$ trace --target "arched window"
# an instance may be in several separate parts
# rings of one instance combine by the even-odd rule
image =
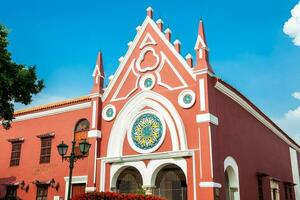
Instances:
[[[239,181],[238,167],[236,161],[231,157],[227,157],[224,162],[224,170],[225,182],[226,200],[240,200]]]
[[[87,137],[89,129],[89,121],[86,119],[80,119],[75,126],[74,133],[74,140],[76,141],[75,148],[75,154],[77,155],[81,155],[81,153],[79,147],[79,143],[84,140],[87,140]]]
[[[187,189],[186,178],[184,172],[177,166],[173,164],[171,164],[162,168],[159,172],[156,177],[154,193],[155,195],[166,198],[166,199],[179,200],[187,200]]]
[[[142,186],[143,182],[142,181],[142,177],[140,173],[136,168],[132,167],[127,167],[129,168],[124,169],[118,177],[116,186],[117,188],[117,192],[124,193],[137,193]]]

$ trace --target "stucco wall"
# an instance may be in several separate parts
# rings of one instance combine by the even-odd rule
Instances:
[[[283,200],[284,198],[284,191],[283,182],[293,182],[292,176],[289,150],[289,146],[269,129],[265,126],[239,105],[231,99],[213,87],[213,82],[211,82],[210,89],[210,111],[217,116],[219,120],[219,125],[213,128],[212,134],[213,157],[215,181],[220,183],[224,186],[224,161],[228,155],[229,156],[233,157],[237,162],[239,170],[240,198],[244,200],[251,200],[258,199],[258,186],[256,173],[265,173],[272,177],[280,180],[280,195]],[[270,199],[270,190],[269,177],[265,177],[264,186],[265,199]],[[225,199],[225,191],[223,186],[222,188],[221,193],[221,199]]]
[[[57,192],[54,188],[49,187],[48,192],[49,199],[53,199],[54,194],[64,197],[65,191],[65,182],[64,177],[68,176],[69,168],[68,170],[69,163],[65,161],[63,163],[57,151],[56,147],[62,140],[69,145],[68,153],[70,152],[71,148],[72,133],[75,125],[80,119],[85,118],[90,121],[90,108],[84,109],[33,119],[12,123],[12,128],[8,130],[0,129],[0,144],[1,148],[0,161],[0,179],[11,177],[15,179],[18,182],[24,181],[26,185],[29,184],[29,189],[27,193],[19,188],[16,194],[23,199],[36,199],[36,187],[32,182],[35,180],[46,181],[54,178],[55,182],[58,182],[60,186]],[[36,136],[43,134],[52,132],[56,133],[52,141],[50,163],[40,164],[39,162],[40,156],[41,140]],[[21,148],[21,153],[19,166],[10,167],[11,143],[6,140],[18,137],[23,137],[24,141]],[[87,175],[88,165],[87,159],[77,161],[74,170],[74,176]]]

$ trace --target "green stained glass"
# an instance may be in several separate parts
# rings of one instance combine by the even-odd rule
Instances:
[[[161,120],[155,115],[151,113],[145,113],[137,118],[134,123],[131,132],[131,137],[133,141],[134,144],[139,148],[145,150],[151,149],[152,148],[158,144],[162,137],[162,135],[163,129]]]
[[[192,95],[188,94],[186,94],[185,96],[184,94],[183,101],[185,104],[190,104],[191,103],[193,99]]]
[[[108,108],[106,111],[106,116],[108,117],[112,117],[114,113],[113,109],[112,108]]]
[[[146,78],[146,80],[144,82],[144,86],[147,88],[151,87],[153,83],[153,80],[150,78]]]

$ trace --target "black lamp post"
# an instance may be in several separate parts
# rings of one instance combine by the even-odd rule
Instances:
[[[64,161],[65,160],[69,161],[69,178],[68,193],[67,200],[70,200],[71,190],[72,178],[72,174],[74,166],[74,164],[79,158],[83,158],[89,151],[91,144],[90,144],[85,140],[79,143],[79,148],[82,155],[75,155],[75,146],[76,142],[74,139],[72,142],[72,147],[71,152],[69,156],[66,156],[66,154],[68,149],[68,145],[63,143],[63,140],[61,144],[57,145],[58,152]]]

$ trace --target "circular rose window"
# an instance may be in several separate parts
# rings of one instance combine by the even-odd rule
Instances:
[[[139,114],[134,120],[131,126],[130,131],[128,134],[128,139],[130,144],[135,151],[142,153],[146,153],[155,151],[161,144],[165,133],[164,122],[162,118],[152,111],[147,111]]]

